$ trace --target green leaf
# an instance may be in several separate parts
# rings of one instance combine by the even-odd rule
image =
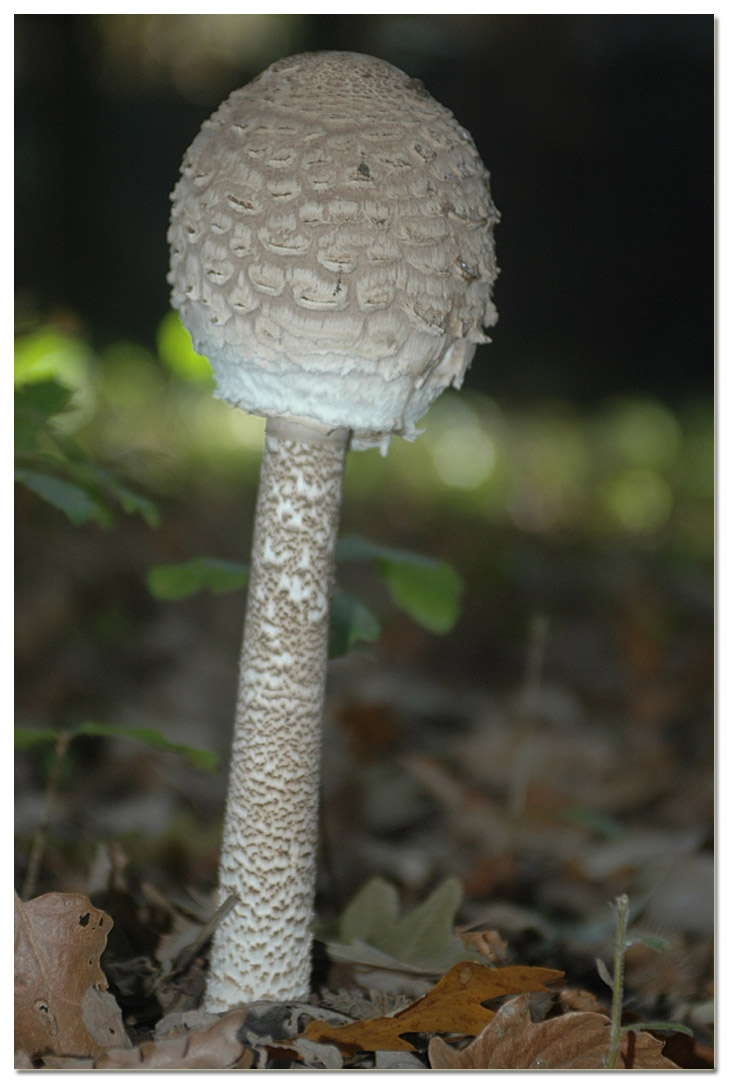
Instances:
[[[327,944],[328,948],[335,958],[390,967],[403,966],[407,969],[428,972],[446,971],[459,960],[484,960],[481,956],[466,949],[454,930],[456,917],[463,895],[461,884],[454,878],[447,879],[431,893],[429,897],[403,917],[399,917],[399,905],[397,889],[382,878],[374,878],[365,884],[344,910],[340,919],[337,940]]]
[[[436,564],[435,559],[408,551],[387,547],[360,536],[349,534],[345,534],[339,538],[336,548],[336,558],[337,562],[356,561],[369,561],[381,558],[399,562],[413,562],[430,565]]]
[[[160,599],[173,600],[184,598],[204,589],[217,594],[238,590],[246,585],[249,575],[248,566],[215,558],[201,557],[184,563],[155,566],[147,573],[146,584],[151,594]]]
[[[652,1031],[671,1031],[681,1033],[691,1037],[695,1036],[693,1030],[686,1025],[674,1022],[656,1021],[639,1021],[626,1025],[622,1025],[620,1031],[623,1033],[629,1032]]]
[[[344,655],[359,643],[364,642],[371,643],[377,641],[380,635],[380,624],[367,607],[352,596],[336,588],[331,599],[329,645],[329,658],[336,658]]]
[[[391,942],[393,930],[397,922],[399,906],[398,892],[395,885],[376,876],[366,883],[344,909],[340,917],[338,934],[339,940],[345,944],[361,941],[383,948],[392,949]]]
[[[613,989],[614,983],[614,979],[607,966],[601,958],[595,958],[595,963],[598,974],[603,981],[609,988]]]
[[[18,726],[14,727],[14,742],[15,748],[22,751],[42,745],[54,745],[58,739],[59,733],[51,728],[33,728]]]
[[[73,387],[78,387],[80,377],[88,366],[91,355],[88,346],[81,340],[73,336],[67,335],[52,326],[44,326],[29,334],[18,337],[15,342],[15,361],[14,368],[16,385],[41,382],[50,378],[61,377],[63,381]]]
[[[386,585],[395,604],[413,619],[431,632],[448,633],[458,620],[463,585],[460,577],[450,564],[426,556],[381,546],[360,537],[350,535],[342,537],[337,548],[337,561],[371,560],[376,571]]]
[[[103,525],[110,523],[111,515],[107,507],[80,485],[41,472],[21,469],[15,471],[16,480],[23,483],[29,489],[55,507],[64,512],[72,523],[78,526],[90,520],[94,520]]]
[[[42,434],[55,436],[49,427],[49,423],[53,416],[60,414],[69,407],[74,392],[55,380],[45,380],[16,387],[14,397],[14,442],[16,453],[29,453],[36,447]]]
[[[64,410],[69,406],[73,394],[71,390],[56,380],[44,380],[36,383],[27,384],[16,388],[15,393],[15,405],[17,410],[27,412],[33,412],[41,418],[47,418]]]
[[[217,765],[218,757],[213,751],[171,742],[158,730],[150,728],[130,728],[89,721],[65,731],[70,741],[79,736],[132,739],[149,747],[182,756],[195,767],[205,771],[213,771]],[[42,745],[54,745],[63,732],[48,728],[15,727],[14,731],[15,747],[19,750],[26,750]]]
[[[150,499],[132,490],[109,475],[107,482],[108,487],[117,499],[124,513],[130,515],[135,513],[141,516],[148,526],[153,528],[159,525],[160,519],[157,507]]]
[[[627,947],[638,944],[643,945],[659,953],[667,951],[669,945],[668,941],[660,936],[651,934],[633,934],[627,939],[625,943]]]
[[[64,446],[68,459],[67,468],[75,483],[91,493],[103,493],[118,503],[126,514],[139,514],[151,528],[159,525],[159,514],[154,502],[133,490],[106,468],[91,461],[71,442],[65,441]]]
[[[376,563],[376,569],[388,587],[395,603],[412,618],[431,632],[445,634],[453,628],[459,616],[462,582],[455,570],[446,563],[435,563],[430,567],[379,559]]]
[[[72,729],[73,736],[81,735],[99,737],[131,739],[152,748],[182,756],[196,768],[212,772],[216,767],[218,759],[215,752],[187,745],[170,742],[161,732],[150,728],[133,728],[110,725],[90,721]]]

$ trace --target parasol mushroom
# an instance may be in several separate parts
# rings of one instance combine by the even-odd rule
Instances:
[[[215,375],[219,398],[267,419],[254,537],[220,868],[220,899],[235,892],[239,901],[215,932],[205,1004],[215,1012],[250,999],[303,997],[309,990],[316,852],[321,721],[327,660],[329,603],[346,450],[379,447],[384,454],[392,434],[415,439],[417,422],[444,387],[459,386],[476,348],[497,318],[490,291],[497,274],[492,231],[498,216],[490,197],[488,176],[469,133],[414,80],[383,60],[348,52],[320,52],[283,58],[226,100],[206,122],[186,153],[173,195],[170,229],[172,300],[198,352],[208,357]]]

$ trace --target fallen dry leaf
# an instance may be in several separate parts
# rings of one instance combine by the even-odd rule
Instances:
[[[483,1007],[482,1002],[521,992],[545,991],[544,985],[563,976],[562,972],[540,967],[517,966],[495,969],[473,962],[461,962],[451,968],[427,994],[392,1016],[364,1020],[341,1026],[331,1026],[321,1021],[311,1021],[303,1035],[306,1039],[321,1043],[334,1043],[347,1052],[370,1051],[415,1051],[413,1045],[401,1037],[406,1033],[441,1032],[477,1035],[494,1016],[493,1012]]]
[[[565,988],[560,991],[559,997],[562,1013],[575,1012],[596,1012],[601,1013],[603,1008],[599,1000],[592,992],[583,989]]]
[[[97,1055],[110,1046],[123,1047],[129,1044],[118,1007],[108,987],[100,962],[113,922],[109,916],[94,907],[84,894],[49,893],[24,903],[15,895],[15,1045],[32,1059],[47,1054],[88,1057]]]
[[[184,1032],[174,1037],[148,1041],[130,1050],[112,1049],[97,1059],[94,1065],[95,1069],[107,1070],[118,1069],[175,1070],[224,1069],[238,1067],[246,1052],[245,1045],[238,1037],[246,1018],[246,1009],[231,1010],[207,1027]]]
[[[478,952],[491,964],[495,966],[505,965],[509,957],[509,951],[507,943],[497,930],[471,930],[456,927],[456,932],[467,948]]]
[[[505,1003],[477,1038],[462,1051],[456,1051],[437,1036],[430,1041],[428,1052],[431,1067],[437,1070],[470,1069],[605,1069],[609,1046],[610,1021],[606,1016],[590,1012],[576,1012],[534,1023],[530,1020],[529,997],[521,995]],[[623,1034],[618,1069],[674,1069],[678,1066],[662,1055],[663,1043],[645,1032]]]

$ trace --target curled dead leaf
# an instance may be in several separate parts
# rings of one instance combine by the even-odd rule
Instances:
[[[483,1006],[483,1002],[519,992],[545,991],[545,984],[562,977],[562,972],[540,967],[517,966],[495,969],[473,962],[461,962],[451,968],[427,994],[392,1016],[370,1019],[333,1027],[322,1021],[311,1021],[303,1035],[306,1039],[321,1043],[335,1043],[345,1052],[372,1051],[414,1051],[413,1045],[403,1038],[403,1034],[442,1032],[476,1036],[493,1017],[494,1013]]]
[[[574,1012],[535,1023],[531,1022],[528,995],[520,995],[504,1004],[492,1020],[472,1043],[462,1051],[456,1051],[437,1036],[430,1041],[428,1052],[431,1067],[438,1070],[469,1069],[605,1069],[609,1046],[610,1020],[603,1015],[590,1012]],[[674,1069],[679,1067],[662,1055],[663,1043],[646,1032],[626,1033],[621,1043],[619,1069]]]

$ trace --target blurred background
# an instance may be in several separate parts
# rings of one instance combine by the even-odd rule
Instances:
[[[579,16],[43,15],[16,17],[17,286],[27,312],[69,308],[99,344],[121,335],[150,346],[167,303],[165,234],[169,199],[183,153],[204,118],[231,92],[282,55],[309,49],[349,49],[381,56],[422,80],[471,132],[492,175],[494,199],[501,211],[499,305],[501,321],[495,344],[476,364],[469,384],[492,395],[559,395],[589,401],[607,394],[645,392],[674,400],[708,392],[712,379],[713,347],[713,173],[713,16]]]
[[[212,380],[168,306],[166,231],[171,191],[187,144],[222,99],[282,55],[317,48],[373,53],[417,76],[472,134],[488,168],[501,221],[497,231],[499,320],[490,346],[480,348],[461,393],[445,393],[430,411],[418,442],[349,456],[342,527],[389,546],[406,547],[452,563],[464,582],[461,618],[449,635],[433,636],[396,610],[368,570],[343,571],[343,579],[378,614],[383,633],[378,644],[333,663],[325,757],[325,811],[336,882],[346,897],[370,869],[387,873],[416,895],[443,873],[457,873],[478,897],[503,885],[491,859],[519,845],[488,834],[453,845],[453,793],[432,774],[448,765],[505,814],[581,809],[584,844],[648,822],[668,832],[694,831],[687,854],[705,854],[712,832],[714,235],[714,23],[711,15],[20,15],[16,15],[16,385],[38,417],[43,382],[54,381],[70,393],[64,410],[22,444],[16,509],[18,722],[25,728],[73,727],[87,720],[158,728],[174,741],[217,750],[224,767],[207,776],[170,755],[90,736],[77,741],[62,773],[51,838],[38,878],[42,889],[87,876],[98,843],[119,839],[143,870],[169,885],[213,885],[244,599],[243,592],[162,603],[145,586],[151,566],[204,556],[247,561],[262,426],[211,398]],[[19,757],[17,802],[19,876],[44,809],[51,753],[34,750]],[[51,475],[78,484],[83,470],[99,501],[69,516],[68,495],[37,480],[52,455]],[[549,744],[528,789],[510,734]],[[526,682],[541,691],[528,725],[512,726]],[[457,756],[466,736],[491,736],[474,780],[475,751]],[[533,869],[560,869],[565,859],[532,843]],[[582,899],[547,901],[544,876],[539,906],[581,911]],[[593,875],[603,902],[608,874]]]

